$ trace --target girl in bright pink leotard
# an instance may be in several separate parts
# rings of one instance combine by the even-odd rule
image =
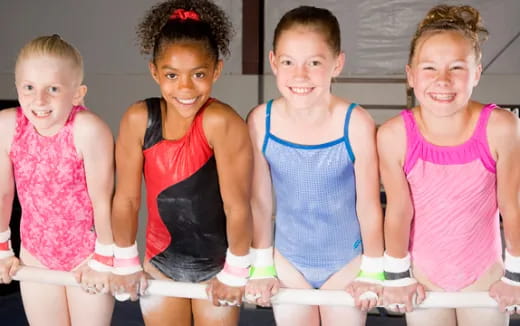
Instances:
[[[109,325],[114,305],[113,297],[108,293],[113,251],[113,242],[110,221],[110,203],[113,185],[113,140],[108,126],[82,105],[87,86],[82,85],[83,69],[81,56],[77,50],[57,35],[36,38],[23,47],[18,57],[15,70],[16,84],[20,107],[1,111],[0,124],[3,128],[0,138],[0,234],[0,281],[7,284],[18,267],[18,259],[14,257],[9,245],[9,220],[15,184],[22,209],[20,262],[24,265],[56,270],[73,271],[83,288],[25,282],[21,282],[20,286],[25,311],[30,325]]]
[[[520,168],[517,163],[520,156],[520,123],[515,116],[493,104],[486,105],[471,100],[472,90],[478,84],[482,71],[480,46],[487,33],[480,20],[479,12],[472,7],[440,5],[431,9],[419,26],[412,42],[409,62],[406,68],[408,83],[413,89],[419,105],[384,123],[378,131],[378,147],[381,173],[388,201],[385,216],[385,284],[383,302],[390,309],[406,313],[407,325],[506,325],[509,317],[503,311],[516,312],[515,305],[520,303],[520,227]],[[417,303],[425,297],[424,289],[432,291],[488,291],[499,303],[501,309],[489,308],[425,309],[412,311],[413,296],[417,294]],[[507,250],[504,272],[499,224],[499,210],[503,219]]]

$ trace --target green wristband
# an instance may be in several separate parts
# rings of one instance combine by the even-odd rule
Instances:
[[[370,279],[378,281],[385,281],[384,272],[377,272],[371,273],[360,270],[360,271],[357,277]]]
[[[257,278],[276,277],[277,275],[276,270],[274,266],[275,265],[269,265],[271,266],[259,267],[251,266],[249,274],[250,278]]]

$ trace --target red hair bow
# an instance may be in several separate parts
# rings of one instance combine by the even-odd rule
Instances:
[[[187,20],[189,19],[199,21],[200,19],[199,15],[194,11],[190,10],[178,9],[176,9],[171,15],[169,19],[172,20],[176,19],[183,20]]]

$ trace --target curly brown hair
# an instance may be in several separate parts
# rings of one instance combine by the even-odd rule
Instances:
[[[152,54],[153,63],[161,53],[165,45],[180,41],[196,41],[203,42],[211,55],[217,60],[222,56],[228,56],[230,52],[229,49],[229,44],[234,32],[231,22],[225,12],[210,0],[169,0],[158,4],[149,9],[140,23],[137,28],[137,36],[139,40],[141,53],[149,55]],[[193,11],[199,16],[200,20],[190,19],[170,19],[171,14],[178,9],[182,9],[186,11]]]
[[[459,32],[466,38],[471,41],[474,49],[477,60],[479,63],[482,55],[481,50],[481,44],[487,39],[488,31],[483,25],[479,11],[471,6],[465,5],[458,6],[454,5],[443,5],[434,6],[419,24],[410,46],[409,63],[412,61],[418,41],[423,36],[446,31],[455,31]]]

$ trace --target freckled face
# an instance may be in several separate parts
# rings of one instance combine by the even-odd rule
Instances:
[[[16,68],[16,87],[18,95],[18,99],[21,105],[23,113],[33,125],[38,132],[43,135],[51,135],[57,132],[66,123],[73,106],[81,103],[86,91],[86,87],[80,84],[78,68],[74,67],[73,63],[69,60],[45,55],[36,55],[21,59]]]
[[[422,108],[440,116],[449,116],[467,107],[474,87],[478,84],[482,70],[481,66],[477,61],[475,52],[470,41],[458,32],[450,31],[424,36],[417,44],[415,54],[410,65],[406,67],[407,76],[409,85],[413,87],[415,95]]]
[[[275,52],[271,51],[269,56],[272,69],[276,77],[278,89],[287,101],[294,107],[311,107],[316,103],[323,100],[325,96],[330,95],[331,79],[341,72],[344,62],[344,53],[338,55],[334,53],[323,35],[316,30],[306,26],[296,26],[282,32],[277,41]]]

